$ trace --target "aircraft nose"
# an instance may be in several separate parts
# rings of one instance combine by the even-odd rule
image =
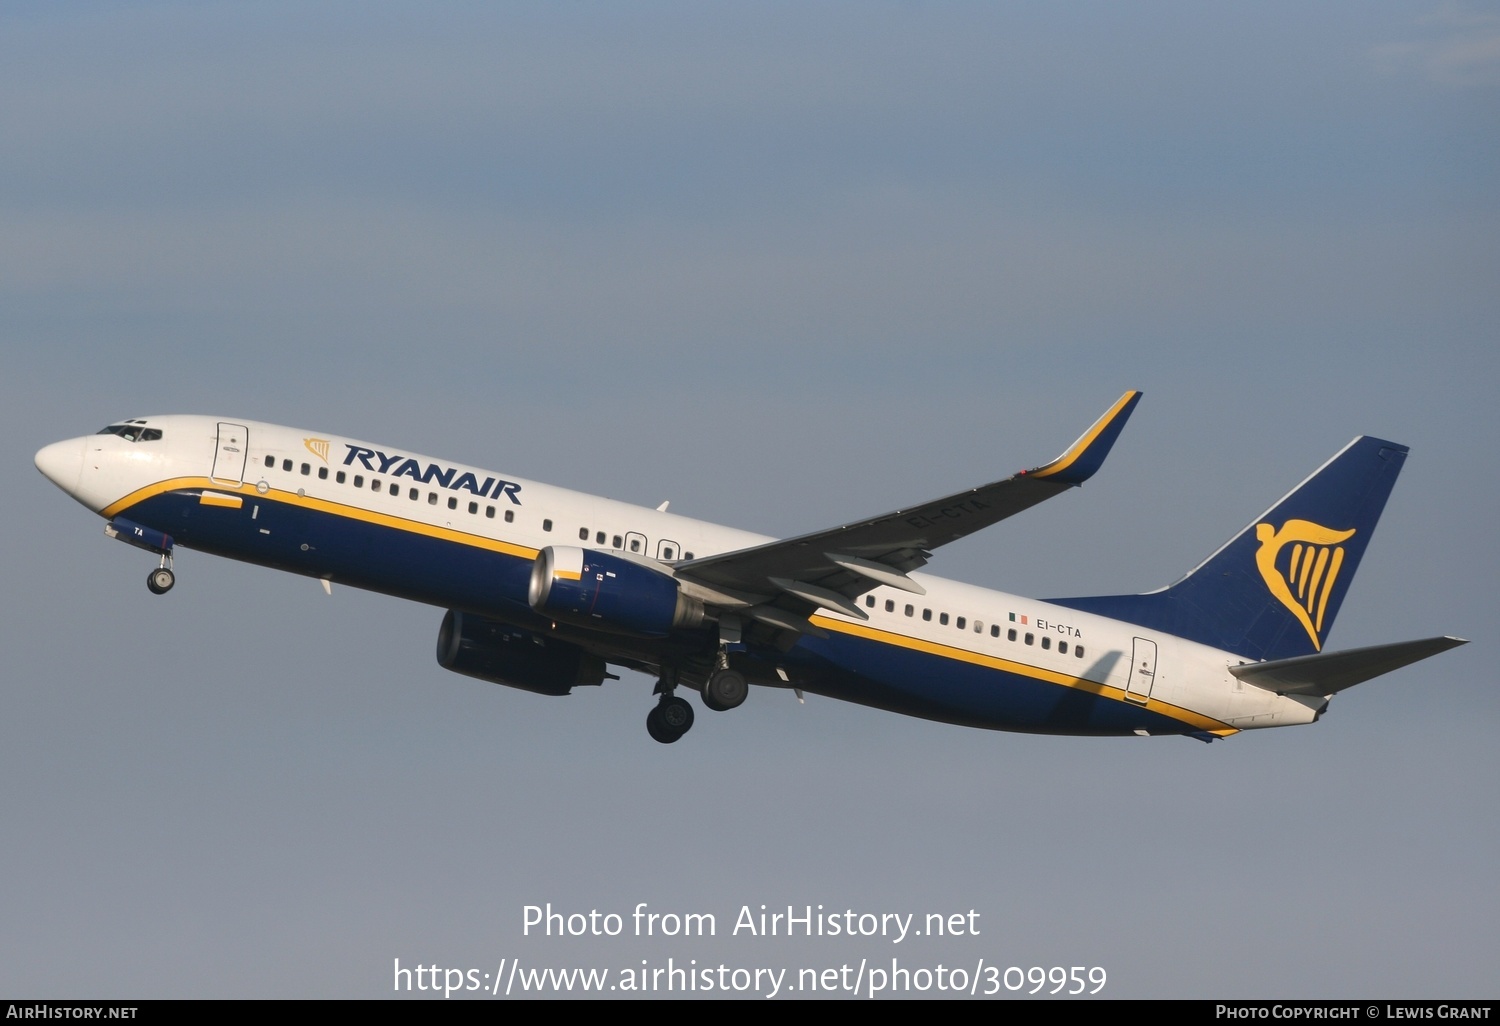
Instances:
[[[35,465],[48,478],[65,491],[71,494],[76,492],[79,484],[84,457],[84,439],[73,439],[51,444],[38,451],[34,458]]]

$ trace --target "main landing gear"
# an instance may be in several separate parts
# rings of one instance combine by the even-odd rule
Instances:
[[[677,682],[676,670],[664,666],[655,691],[661,698],[647,716],[647,729],[650,736],[659,743],[673,744],[690,730],[694,721],[694,710],[687,701],[674,695]],[[714,711],[726,711],[737,707],[744,702],[748,694],[748,683],[742,672],[722,666],[710,675],[702,690],[702,698],[705,706]]]
[[[748,683],[743,674],[736,670],[725,667],[714,671],[704,686],[702,694],[705,706],[714,711],[725,711],[736,708],[743,703],[748,695]]]
[[[675,667],[663,666],[654,692],[661,697],[647,717],[647,729],[650,736],[660,744],[673,744],[691,729],[694,718],[693,708],[685,700],[673,694],[677,683],[677,672]]]
[[[668,744],[674,743],[691,729],[694,719],[692,706],[682,698],[665,694],[647,716],[647,729],[650,736],[659,743]]]

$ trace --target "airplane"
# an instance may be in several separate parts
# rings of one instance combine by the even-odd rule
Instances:
[[[350,439],[250,421],[186,415],[133,418],[39,450],[34,463],[47,478],[106,521],[104,533],[160,557],[146,583],[155,595],[173,589],[178,546],[317,578],[329,593],[334,582],[446,608],[436,646],[441,667],[486,681],[554,697],[616,677],[607,667],[626,667],[658,678],[646,729],[658,743],[675,743],[693,727],[694,709],[676,690],[697,692],[704,707],[723,712],[743,704],[752,684],[824,696],[932,720],[988,729],[1074,735],[1176,735],[1211,741],[1246,730],[1315,722],[1337,692],[1467,642],[1451,635],[1328,653],[1325,641],[1409,449],[1374,437],[1358,437],[1174,585],[1142,594],[1033,600],[918,573],[937,549],[1084,483],[1098,471],[1142,396],[1133,390],[1122,396],[1059,458],[1001,480],[861,521],[781,540],[607,499]]]

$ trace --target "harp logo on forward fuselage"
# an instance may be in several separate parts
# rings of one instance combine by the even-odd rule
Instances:
[[[1342,566],[1345,552],[1342,544],[1356,533],[1355,529],[1337,531],[1306,520],[1287,520],[1278,530],[1268,523],[1256,524],[1256,537],[1260,544],[1255,556],[1257,568],[1271,593],[1297,618],[1307,632],[1316,650],[1321,650],[1321,632],[1330,597]]]

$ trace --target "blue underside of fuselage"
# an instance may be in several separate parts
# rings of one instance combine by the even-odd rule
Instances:
[[[201,504],[197,489],[155,495],[119,515],[168,533],[181,546],[446,608],[455,608],[511,622],[524,628],[543,629],[548,624],[526,602],[533,560],[420,533],[257,496],[245,496],[242,509]],[[825,638],[805,634],[790,652],[751,653],[768,663],[797,668],[798,686],[809,692],[923,718],[982,728],[1044,733],[1105,735],[1198,733],[1201,729],[1149,709],[1071,687],[890,642],[830,630]],[[640,662],[651,663],[657,650],[642,642]],[[622,638],[612,634],[610,648],[620,650]]]
[[[1145,708],[1025,675],[858,636],[830,632],[828,638],[802,637],[793,653],[809,652],[826,668],[823,676],[806,690],[831,697],[924,718],[968,726],[1026,732],[1092,735],[1130,735],[1141,729],[1152,734],[1197,733],[1199,729]]]
[[[526,600],[532,561],[490,550],[261,497],[245,496],[243,509],[201,504],[197,490],[156,495],[120,515],[146,525],[159,525],[180,545],[219,555],[447,608],[456,608],[531,626],[545,622],[531,610]]]

